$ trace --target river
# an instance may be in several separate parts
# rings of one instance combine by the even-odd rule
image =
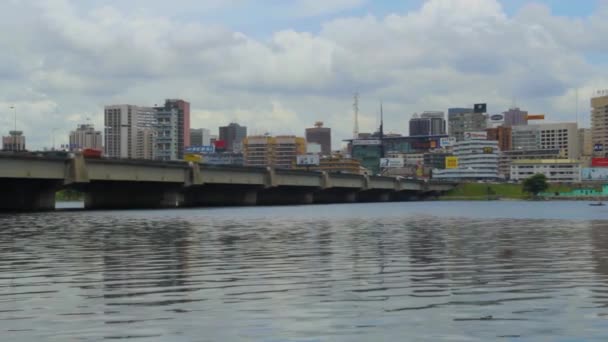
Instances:
[[[3,341],[95,341],[105,339],[134,339],[142,341],[605,341],[608,334],[608,207],[590,207],[584,202],[492,202],[424,202],[201,209],[111,211],[60,210],[52,213],[0,214],[0,335]]]

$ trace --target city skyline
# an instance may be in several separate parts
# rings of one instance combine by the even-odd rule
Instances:
[[[574,5],[556,1],[542,2],[477,0],[443,0],[388,2],[377,4],[365,0],[266,2],[267,14],[238,21],[256,5],[249,1],[198,3],[190,0],[175,8],[160,2],[97,0],[83,4],[72,0],[8,2],[0,5],[3,26],[16,34],[0,38],[0,44],[14,52],[0,57],[0,73],[6,81],[0,85],[0,128],[4,136],[13,125],[12,105],[18,109],[18,128],[28,137],[28,148],[50,147],[53,135],[57,145],[64,143],[73,127],[89,118],[96,127],[103,127],[103,105],[118,103],[134,103],[151,106],[160,98],[184,98],[192,103],[192,127],[214,129],[234,121],[249,126],[250,132],[303,135],[303,129],[320,120],[332,129],[332,144],[336,149],[344,138],[352,136],[352,93],[360,92],[360,131],[373,131],[378,125],[378,104],[383,101],[386,129],[405,134],[412,113],[487,102],[489,113],[501,113],[514,103],[532,113],[546,113],[550,121],[574,122],[577,90],[581,128],[589,126],[589,100],[594,90],[608,87],[608,72],[603,68],[604,40],[608,28],[601,19],[608,10],[607,2],[583,1]]]

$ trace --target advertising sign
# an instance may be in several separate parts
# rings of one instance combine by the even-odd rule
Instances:
[[[483,149],[483,153],[486,154],[492,154],[494,150],[493,149],[492,147],[484,147]]]
[[[440,147],[449,147],[453,146],[456,142],[456,138],[454,137],[443,137],[445,138],[440,138]]]
[[[206,145],[204,146],[191,146],[186,148],[185,151],[185,152],[190,153],[198,153],[202,154],[209,153],[214,153],[215,151],[215,146],[211,145]]]
[[[487,140],[487,132],[485,131],[475,131],[473,132],[465,132],[464,135],[464,140]]]
[[[479,104],[474,104],[474,113],[486,113],[487,111],[487,107],[486,103],[477,103]]]
[[[297,155],[296,160],[297,165],[300,166],[317,166],[320,164],[320,160],[319,155],[315,155],[312,154],[308,155]]]
[[[358,145],[381,145],[381,140],[373,139],[356,139],[352,141],[352,144],[353,146]]]
[[[581,180],[584,181],[604,181],[608,180],[608,168],[583,168],[581,171]]]
[[[543,120],[545,119],[545,115],[543,114],[537,114],[535,115],[527,115],[527,120]]]
[[[381,158],[380,161],[380,167],[383,168],[400,168],[404,167],[404,159],[402,158]]]
[[[596,167],[608,167],[608,158],[592,158],[591,162],[591,166]]]
[[[501,114],[495,114],[490,117],[491,121],[502,121],[504,120],[504,116]]]
[[[458,157],[453,156],[449,156],[445,158],[445,168],[448,169],[453,169],[458,168]]]
[[[603,150],[603,144],[594,144],[594,148],[593,148],[595,152],[602,152]]]

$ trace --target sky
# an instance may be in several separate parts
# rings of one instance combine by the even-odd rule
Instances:
[[[103,128],[103,105],[126,104],[149,106],[163,103],[165,98],[181,98],[191,102],[192,128],[208,128],[217,133],[217,127],[234,121],[247,126],[250,134],[301,134],[317,120],[332,128],[334,149],[341,147],[341,140],[353,136],[353,93],[359,92],[360,132],[374,131],[379,123],[379,106],[383,102],[385,131],[408,134],[408,121],[414,113],[487,103],[489,112],[498,114],[514,104],[533,113],[545,113],[548,121],[576,121],[578,107],[580,126],[589,126],[589,99],[596,90],[608,88],[608,0],[407,0],[395,1],[349,0],[129,0],[3,0],[0,5],[0,131],[5,135],[12,126],[16,108],[17,128],[25,132],[30,150],[50,147],[54,136],[56,145],[67,143],[69,132],[80,123],[92,123]]]

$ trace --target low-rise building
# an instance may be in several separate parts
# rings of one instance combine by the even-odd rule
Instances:
[[[2,147],[3,151],[12,151],[17,152],[26,150],[26,137],[24,136],[22,131],[17,131],[13,130],[9,132],[9,136],[2,136]]]
[[[289,136],[250,136],[243,139],[244,161],[245,166],[270,166],[278,168],[284,168],[289,169],[295,166],[297,155],[302,155],[306,153],[306,141],[303,137]]]
[[[516,181],[521,181],[536,174],[542,174],[546,176],[548,182],[581,182],[581,172],[580,163],[578,160],[566,159],[525,159],[523,160],[516,160],[511,163],[510,179]]]
[[[477,139],[458,141],[454,146],[453,155],[458,159],[458,167],[447,169],[433,169],[432,177],[436,179],[465,180],[495,180],[499,178],[498,169],[498,157],[499,153],[497,141],[492,141]]]
[[[323,171],[331,173],[344,173],[359,174],[361,169],[361,164],[358,160],[347,158],[340,158],[332,157],[330,158],[324,158],[320,159],[318,166],[296,166],[295,169],[302,170],[319,171]]]
[[[515,160],[525,160],[552,159],[557,159],[564,158],[562,150],[558,149],[545,149],[543,150],[518,150],[504,151],[500,153],[499,160],[499,174],[505,178],[510,178],[511,167],[511,163]]]

